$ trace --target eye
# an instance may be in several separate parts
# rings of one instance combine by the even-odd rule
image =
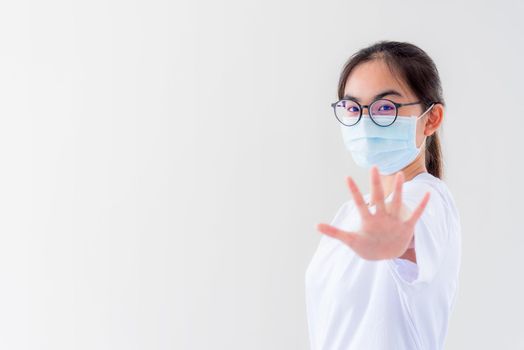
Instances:
[[[394,109],[394,107],[390,105],[386,105],[388,104],[384,105],[383,105],[379,107],[379,111],[389,111]]]
[[[348,112],[358,112],[359,110],[359,108],[354,106],[349,106],[347,109]]]

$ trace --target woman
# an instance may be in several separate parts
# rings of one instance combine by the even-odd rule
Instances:
[[[345,65],[339,81],[338,94],[339,101],[332,105],[341,127],[344,143],[356,164],[370,171],[371,193],[362,195],[352,178],[348,177],[347,182],[352,198],[341,206],[330,224],[320,224],[316,227],[323,235],[305,274],[307,316],[312,350],[443,349],[449,320],[456,298],[461,251],[460,220],[453,198],[442,179],[442,161],[438,131],[444,117],[444,103],[439,75],[434,62],[423,50],[409,43],[382,41],[356,52]]]

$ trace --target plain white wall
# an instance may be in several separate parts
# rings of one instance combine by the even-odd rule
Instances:
[[[522,224],[523,95],[522,2],[396,1],[280,1],[272,0],[188,1],[2,1],[0,13],[0,349],[309,349],[304,300],[304,273],[321,236],[314,228],[317,222],[326,222],[349,196],[343,177],[351,174],[367,191],[367,174],[356,166],[345,149],[329,104],[336,99],[336,84],[344,61],[356,50],[382,39],[414,42],[428,52],[440,70],[447,105],[443,133],[447,182],[460,209],[463,228],[463,256],[459,297],[450,325],[447,349],[524,349],[522,248],[524,244]]]

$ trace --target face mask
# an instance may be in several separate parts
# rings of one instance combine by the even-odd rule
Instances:
[[[389,175],[398,171],[411,163],[418,155],[422,147],[416,148],[416,133],[417,121],[425,115],[433,106],[433,105],[418,117],[398,116],[392,125],[385,127],[378,126],[367,115],[363,115],[358,123],[351,127],[340,125],[345,146],[351,153],[353,159],[358,166],[368,169],[373,165],[377,165],[379,172],[384,175]]]

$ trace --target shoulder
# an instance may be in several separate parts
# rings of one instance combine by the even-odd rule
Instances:
[[[427,172],[419,174],[409,181],[406,181],[403,186],[410,194],[415,192],[418,190],[424,190],[434,192],[440,195],[445,196],[448,194],[449,190],[446,185],[444,181]]]
[[[423,173],[419,174],[409,181],[405,182],[403,186],[403,195],[406,200],[415,199],[422,199],[422,198],[426,192],[430,192],[431,198],[433,199],[433,203],[438,202],[447,202],[453,199],[451,193],[445,182],[429,173]]]
[[[420,219],[423,225],[428,225],[432,227],[439,227],[448,232],[460,230],[460,220],[459,213],[452,194],[446,183],[442,180],[429,173],[421,173],[410,181],[405,183],[403,190],[403,200],[412,210],[418,205],[426,192],[430,192],[430,199]]]

